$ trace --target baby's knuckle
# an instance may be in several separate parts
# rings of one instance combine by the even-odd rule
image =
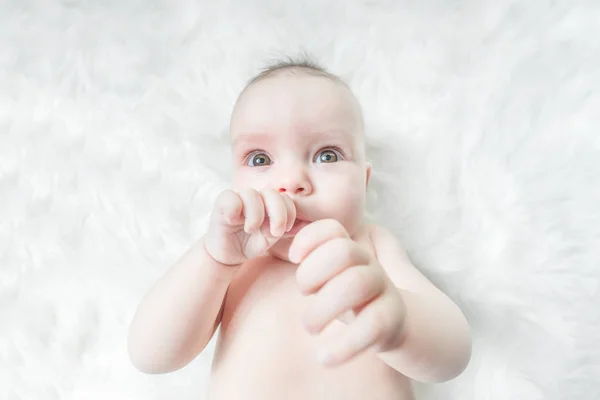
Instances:
[[[332,220],[332,229],[334,229],[335,234],[340,236],[343,237],[347,237],[346,229],[344,227],[340,222],[336,220]]]
[[[360,292],[362,294],[370,289],[369,285],[369,281],[367,275],[363,270],[356,268],[352,268],[347,272],[348,276],[348,285],[354,291]]]
[[[348,249],[347,249],[349,260],[355,264],[365,264],[365,265],[369,263],[370,255],[363,249],[354,241],[348,237],[347,242]]]
[[[363,268],[356,266],[357,267],[352,267],[348,270],[352,278],[352,281],[356,283],[365,284],[369,281],[369,273]]]
[[[314,312],[311,312],[311,310],[309,310],[304,314],[303,319],[303,324],[306,330],[307,329],[310,333],[315,332],[318,328],[318,324],[315,317],[314,316]]]
[[[371,327],[370,331],[371,335],[374,339],[379,339],[384,336],[387,329],[388,324],[386,316],[381,310],[377,309],[373,311],[371,317]]]
[[[227,189],[220,192],[215,201],[216,204],[220,206],[224,206],[232,202],[232,200],[236,198],[237,194],[233,191],[229,189]]]
[[[240,191],[240,195],[244,198],[248,199],[249,198],[256,197],[258,193],[255,189],[251,188],[245,188]]]
[[[352,257],[353,249],[353,242],[347,238],[345,237],[337,237],[333,240],[335,240],[336,244],[338,250],[345,259],[348,259]]]
[[[296,273],[296,283],[299,290],[303,293],[307,293],[310,289],[312,285],[311,282],[311,278],[310,271],[306,269],[306,264],[297,268]]]
[[[216,217],[220,219],[224,218],[225,219],[231,218],[241,206],[241,202],[238,198],[236,193],[229,191],[225,191],[220,193],[215,201],[212,212],[213,218]]]
[[[325,250],[329,254],[335,254],[336,258],[340,260],[340,262],[346,264],[350,264],[352,259],[352,254],[350,246],[346,238],[335,237],[327,241]]]
[[[322,221],[322,229],[327,231],[333,237],[347,237],[346,232],[343,226],[340,222],[335,219],[331,218]]]

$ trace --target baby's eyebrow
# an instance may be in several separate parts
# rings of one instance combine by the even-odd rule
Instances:
[[[233,143],[235,144],[239,143],[254,142],[263,142],[268,141],[271,137],[271,135],[264,133],[240,133],[235,136],[234,139]]]
[[[344,129],[328,129],[330,130],[326,130],[311,132],[314,138],[319,138],[326,139],[330,138],[332,139],[347,138],[350,136],[348,131]]]
[[[232,147],[235,150],[246,147],[251,146],[257,146],[259,147],[264,146],[273,140],[272,136],[266,133],[240,133],[233,138]]]
[[[266,146],[273,143],[276,135],[264,132],[244,132],[235,135],[232,142],[232,146],[235,150],[241,147],[256,146],[260,147],[262,146]],[[324,130],[306,130],[305,133],[307,139],[312,140],[341,140],[345,142],[351,139],[348,131],[343,129],[326,129]]]

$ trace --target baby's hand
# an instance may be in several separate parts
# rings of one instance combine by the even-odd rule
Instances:
[[[349,324],[343,338],[335,338],[327,349],[322,349],[319,355],[320,361],[327,365],[336,365],[349,360],[368,348],[380,352],[390,350],[398,346],[401,339],[405,320],[405,307],[400,292],[387,276],[377,260],[350,238],[343,226],[335,220],[320,220],[307,226],[297,234],[289,250],[289,257],[292,262],[300,264],[297,270],[296,278],[301,291],[306,295],[315,294],[306,312],[304,322],[308,331],[313,334],[319,333],[334,319],[342,319],[345,313],[355,313],[355,318],[343,320]]]
[[[283,234],[291,229],[294,223],[296,214],[295,206],[290,197],[271,189],[266,189],[260,192],[253,189],[245,189],[239,193],[229,190],[223,191],[219,196],[214,206],[208,231],[204,239],[204,244],[207,251],[216,261],[228,265],[236,266],[249,259],[262,255],[280,239]]]

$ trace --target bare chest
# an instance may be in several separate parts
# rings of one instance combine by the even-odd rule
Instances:
[[[238,273],[228,292],[213,365],[210,399],[296,399],[382,399],[410,399],[410,384],[404,377],[384,364],[376,355],[367,353],[340,367],[333,369],[325,369],[317,362],[317,352],[325,337],[330,339],[346,327],[343,323],[335,321],[320,335],[313,336],[307,333],[302,324],[303,314],[311,298],[301,294],[297,287],[295,277],[297,266],[265,257],[254,260]]]
[[[320,344],[318,336],[310,336],[302,324],[303,316],[313,296],[305,296],[299,290],[296,279],[297,266],[271,257],[262,257],[251,261],[242,267],[230,287],[227,296],[221,326],[221,342],[223,349],[236,341],[250,340],[256,346],[263,342],[269,349],[279,347],[296,351],[303,362],[316,361],[316,347]],[[336,331],[343,329],[345,325],[335,320],[326,330],[325,334],[334,335]],[[357,240],[368,251],[374,253],[367,236]]]

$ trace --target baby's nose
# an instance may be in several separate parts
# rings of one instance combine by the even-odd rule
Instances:
[[[304,192],[305,192],[305,188],[301,186],[297,186],[299,187],[293,188],[281,187],[277,190],[281,193],[286,193],[290,194],[291,193],[296,194],[300,194]]]
[[[304,196],[309,195],[312,191],[312,187],[309,181],[306,177],[297,177],[295,178],[289,178],[279,182],[276,188],[280,193],[285,193],[289,195]]]

